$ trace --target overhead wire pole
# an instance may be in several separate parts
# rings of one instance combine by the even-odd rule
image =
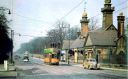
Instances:
[[[11,30],[11,35],[12,45],[14,41],[13,42],[14,38],[14,30]],[[13,57],[13,48],[11,51],[11,63],[14,64]]]
[[[13,1],[14,0],[11,0],[11,1],[10,5],[11,3],[10,7],[11,9],[9,10],[9,14],[10,13],[12,17],[11,16],[13,22]],[[14,46],[14,30],[11,29],[11,36],[12,46]],[[10,56],[10,63],[14,65],[13,54],[13,48],[12,48]],[[12,24],[12,29],[13,27],[13,23]],[[10,10],[11,10],[11,11],[10,12]]]
[[[69,46],[68,57],[68,64],[70,64],[70,57],[69,59],[70,55],[70,23],[68,29],[69,27]]]

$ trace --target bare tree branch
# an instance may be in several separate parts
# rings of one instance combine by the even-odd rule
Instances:
[[[99,23],[98,19],[96,19],[92,18],[91,20],[90,18],[89,29],[92,30],[96,30],[98,27],[99,29],[98,25],[98,21]]]

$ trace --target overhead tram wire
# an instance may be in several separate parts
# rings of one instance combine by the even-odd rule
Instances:
[[[126,3],[128,1],[126,0],[114,6],[116,7],[117,6],[118,7]],[[97,14],[89,18],[90,19],[94,18],[100,15],[103,15],[100,13]],[[113,12],[115,13],[123,9],[124,9],[128,8],[128,6],[125,7],[120,9],[116,11]]]
[[[118,7],[126,3],[128,1],[126,0],[116,5]],[[124,9],[127,9],[128,7],[127,5],[126,7],[124,7],[118,10],[114,11],[114,13],[118,12]],[[100,15],[103,15],[100,13],[97,14],[89,18],[90,19],[92,19]],[[78,23],[77,25],[79,25]]]
[[[125,7],[124,7],[118,10],[114,11],[115,15],[116,14],[120,11],[128,8],[128,6],[127,6]],[[92,19],[100,15],[103,15],[101,14],[100,13],[96,15],[89,18],[90,19]]]
[[[68,15],[78,7],[85,1],[83,0],[81,2],[74,7],[66,14],[62,17],[59,19],[61,20],[68,16]],[[16,13],[13,14],[17,14],[16,15],[21,17],[24,18],[38,22],[42,22],[47,23],[49,24],[49,22],[47,22],[40,20],[28,17],[20,15]],[[127,2],[127,0],[124,1],[114,6],[120,7],[118,6],[120,6]],[[97,16],[101,15],[101,13],[97,14],[96,15],[89,18],[89,19],[94,18]],[[55,23],[51,26],[53,26],[57,23]],[[50,25],[51,24],[52,24],[51,22]]]
[[[36,19],[25,16],[19,15],[18,13],[14,13],[14,14],[23,18],[24,18],[35,21],[40,22],[38,21],[46,23],[50,24],[48,23],[52,24],[53,23],[43,21],[41,20]],[[66,17],[73,11],[82,4],[84,0],[82,0],[82,1],[70,10],[69,12],[59,19],[60,20],[64,19]],[[52,25],[53,27],[56,23]]]
[[[120,11],[128,8],[128,6],[127,6],[125,7],[124,7],[118,10],[114,11],[114,13],[118,13]],[[90,18],[89,19],[95,18],[98,14]],[[127,18],[126,16],[125,20]],[[99,15],[101,15],[100,13]]]
[[[120,11],[128,8],[128,6],[124,7],[114,12],[119,12]]]
[[[85,1],[83,0],[82,0],[78,5],[73,8],[64,16],[60,19],[60,20],[66,17],[67,16],[75,9],[81,4]],[[114,6],[120,7],[118,6],[120,6],[127,2],[127,0],[124,1]],[[92,18],[99,15],[101,14],[98,14],[92,17]]]
[[[32,37],[43,37],[41,36],[40,36],[28,35],[18,33],[14,33],[14,35],[21,36]]]
[[[64,19],[66,17],[78,7],[85,1],[83,0],[81,2],[74,7],[66,14],[62,17],[61,18],[60,20]]]
[[[81,2],[74,7],[67,13],[62,17],[58,20],[62,20],[66,17],[78,7],[85,1],[83,0]],[[55,26],[57,24],[55,23],[51,26]]]
[[[33,37],[37,37],[39,36],[29,35],[20,35],[22,36]]]
[[[128,1],[126,0],[116,5],[114,5],[118,7],[126,3]],[[92,19],[100,15],[103,15],[100,13],[97,14],[89,18],[90,19]],[[127,7],[120,9],[114,12],[119,12],[117,11],[128,8],[128,5]],[[83,2],[83,1],[82,0],[82,2]]]
[[[17,15],[17,16],[21,16],[20,17],[28,19],[33,21],[46,23],[49,24],[53,24],[52,26],[53,26],[57,23],[54,23],[54,24],[50,22],[47,22],[45,21],[32,18],[20,15],[16,13],[13,13]],[[83,0],[81,2],[74,7],[66,14],[62,17],[59,19],[61,20],[68,16],[68,15],[78,7],[85,1]],[[120,6],[127,2],[127,0],[124,1],[114,6],[120,7],[118,6]],[[102,15],[100,14],[101,13],[97,14],[96,15],[89,18],[89,19],[94,18],[99,15]]]
[[[73,10],[76,9],[83,1],[79,3],[78,5],[73,8],[66,15],[61,18],[62,19],[69,15]],[[19,36],[38,37],[38,36],[34,36],[34,35],[22,35],[23,34],[17,33],[15,35],[19,35]],[[121,10],[126,9],[128,8],[128,6],[122,8],[120,9],[115,11],[115,12],[121,11]],[[89,18],[90,20],[91,18],[95,18],[97,16],[102,14],[97,14],[98,15],[92,16],[91,18]],[[120,3],[120,5],[123,4],[128,0],[124,1],[124,2]],[[28,18],[27,16],[26,18]],[[24,17],[25,18],[25,17]],[[55,25],[55,24],[54,24]],[[39,37],[40,37],[40,36]]]
[[[32,21],[40,22],[49,24],[53,24],[51,22],[47,22],[43,20],[35,19],[30,17],[19,15],[21,14],[15,13],[14,14],[23,18],[28,19]]]
[[[126,0],[116,5],[117,7],[122,5],[128,1]]]
[[[16,15],[21,17],[24,18],[35,21],[40,22],[48,23],[49,24],[50,23],[51,24],[53,23],[42,21],[44,20],[40,20],[29,17],[20,15],[16,13],[13,14],[17,14]],[[83,0],[81,2],[74,7],[66,14],[62,17],[61,18],[60,20],[64,19],[66,17],[73,11],[78,7],[85,1]],[[128,1],[126,0],[122,2],[114,6],[118,7],[122,5]],[[92,18],[97,16],[101,14],[99,13],[100,14],[95,14],[97,15],[90,17]],[[53,24],[54,25],[57,23]],[[13,2],[12,3],[13,5]],[[13,7],[12,6],[12,8],[13,8]]]

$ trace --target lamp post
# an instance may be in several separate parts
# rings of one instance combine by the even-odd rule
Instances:
[[[0,7],[0,9],[2,12],[3,15],[4,13],[4,12],[8,10],[8,14],[10,15],[11,13],[10,9],[4,7]]]

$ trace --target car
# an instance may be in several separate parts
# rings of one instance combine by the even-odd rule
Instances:
[[[26,59],[23,59],[24,62],[28,62],[30,60]]]
[[[23,59],[24,62],[28,62],[29,61],[29,57],[28,56],[24,56]]]
[[[29,53],[27,51],[24,53],[23,60],[24,62],[28,62],[29,60]]]
[[[86,59],[83,63],[83,66],[85,70],[86,68],[89,69],[100,69],[100,64],[96,62],[96,59],[94,58],[90,58]]]

